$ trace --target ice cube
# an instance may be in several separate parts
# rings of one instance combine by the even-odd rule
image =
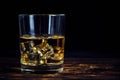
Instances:
[[[44,64],[44,61],[42,60],[39,61],[40,64]]]
[[[50,57],[50,55],[54,54],[54,51],[52,46],[48,44],[46,40],[42,40],[42,43],[38,45],[37,46],[37,47],[39,51],[37,51],[41,54],[42,52],[42,59],[46,59]]]
[[[42,52],[38,49],[40,48],[38,48],[37,52],[41,58],[43,56]]]
[[[20,44],[21,51],[24,52],[26,50],[25,45],[22,41]]]
[[[64,54],[62,53],[55,53],[54,56],[54,58],[52,59],[57,60],[62,60],[64,58]]]
[[[23,53],[25,54],[21,54],[21,63],[26,65],[27,64],[29,60],[28,55],[27,53]]]
[[[64,57],[64,49],[60,48],[62,47],[57,46],[53,48],[55,49],[55,51],[54,58],[52,59],[57,60],[62,60]]]
[[[33,41],[29,41],[29,46],[30,48],[34,47],[34,42]]]
[[[30,53],[33,54],[39,54],[37,52],[37,48],[36,47],[32,47],[31,49],[30,47]]]
[[[39,53],[39,58],[40,62],[39,60],[40,64],[44,64],[42,63],[47,64],[47,59],[51,57],[52,57],[52,56],[54,53],[53,47],[46,42],[48,41],[44,39],[43,41],[42,39],[42,43],[36,46],[35,46],[37,50],[38,55]]]

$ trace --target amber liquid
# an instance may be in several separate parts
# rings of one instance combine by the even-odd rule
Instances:
[[[21,61],[21,70],[24,71],[34,72],[37,71],[50,71],[61,72],[63,68],[64,56],[64,51],[65,37],[63,36],[55,36],[41,37],[43,36],[39,37],[35,37],[25,36],[21,36],[20,39],[20,45]]]

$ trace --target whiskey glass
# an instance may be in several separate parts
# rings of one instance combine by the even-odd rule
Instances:
[[[19,23],[19,33],[20,37],[19,37],[20,42],[19,47],[20,45],[20,55],[21,71],[24,72],[31,72],[29,73],[36,72],[46,73],[49,72],[61,72],[63,71],[64,57],[65,38],[65,34],[64,36],[65,30],[65,14],[20,14],[18,15]]]

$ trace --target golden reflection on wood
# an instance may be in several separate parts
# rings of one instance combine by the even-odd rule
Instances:
[[[67,63],[64,64],[64,68],[63,72],[59,73],[49,74],[51,73],[46,74],[36,73],[29,74],[31,73],[21,73],[20,68],[20,66],[18,66],[16,61],[13,62],[13,60],[6,61],[6,63],[5,63],[1,66],[0,67],[0,80],[4,79],[19,80],[27,79],[34,80],[61,80],[66,79],[64,80],[74,79],[81,80],[79,79],[86,80],[90,79],[99,80],[97,79],[103,80],[101,79],[106,80],[119,80],[120,71],[119,67],[120,65],[118,64],[108,63],[110,64],[106,63],[107,64],[97,63],[97,62],[93,64],[93,63],[86,60],[88,62],[82,62],[80,63],[79,59],[77,60],[78,59],[72,60],[73,59],[69,59],[64,61]],[[11,63],[12,62],[14,63]]]

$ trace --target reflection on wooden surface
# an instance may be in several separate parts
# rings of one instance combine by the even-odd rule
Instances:
[[[108,58],[107,60],[107,58],[101,59],[103,58],[99,59],[83,58],[82,59],[68,58],[65,59],[64,67],[64,71],[61,73],[56,73],[52,74],[48,73],[47,74],[37,73],[31,73],[33,74],[27,73],[21,73],[20,68],[19,60],[17,59],[10,59],[2,58],[4,59],[0,59],[0,80],[25,80],[23,79],[30,80],[56,80],[54,79],[59,80],[68,80],[73,79],[86,80],[90,79],[99,80],[97,79],[102,80],[119,80],[120,70],[120,60],[118,59],[112,59]]]

